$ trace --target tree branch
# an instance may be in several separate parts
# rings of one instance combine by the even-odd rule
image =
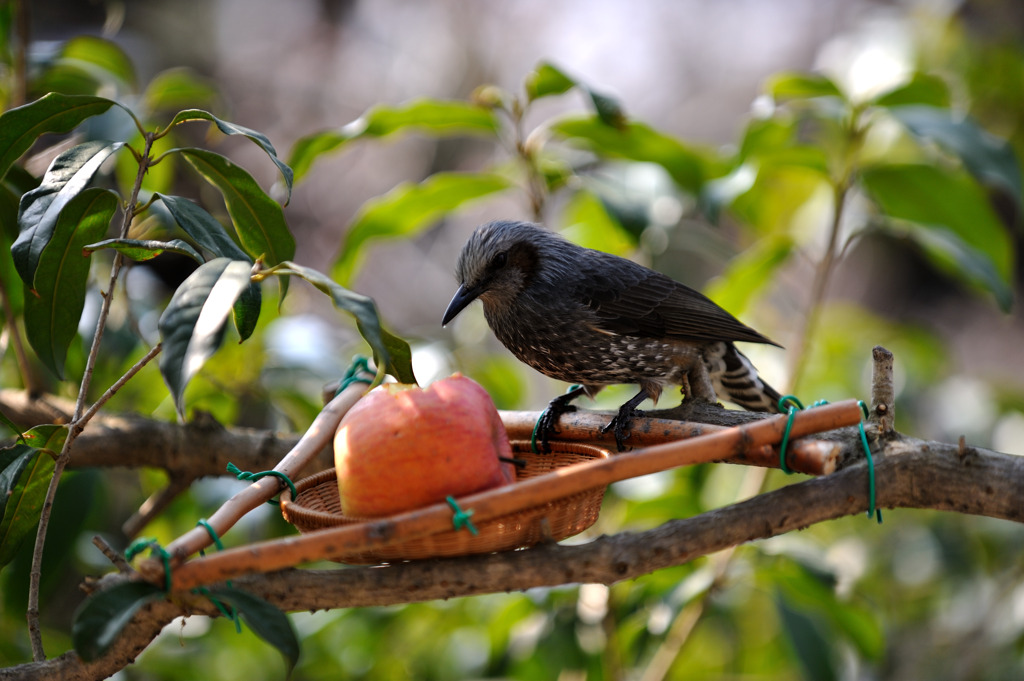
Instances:
[[[75,454],[69,465],[73,468],[115,467],[126,466],[164,469],[174,478],[193,480],[204,476],[224,475],[229,461],[247,470],[263,470],[273,468],[300,439],[300,435],[245,428],[226,428],[204,412],[196,412],[191,421],[183,425],[130,415],[114,415],[101,412],[89,423],[75,442]],[[0,407],[13,421],[26,429],[37,424],[67,422],[74,407],[70,401],[50,396],[34,399],[22,390],[0,390]],[[319,460],[326,465],[333,461],[333,456],[326,448]]]
[[[614,583],[687,562],[720,550],[867,510],[867,468],[861,462],[828,476],[797,483],[751,499],[690,518],[673,520],[649,531],[603,536],[582,545],[545,544],[528,550],[461,558],[402,563],[383,567],[354,567],[330,570],[293,569],[235,579],[234,584],[288,611],[391,605],[577,583]],[[878,505],[888,508],[937,509],[1024,522],[1024,458],[969,447],[891,436],[882,438],[875,453]],[[181,614],[217,614],[215,607],[191,596],[181,603],[162,601],[142,609],[105,658],[87,665],[70,653],[46,662],[26,664],[0,670],[0,680],[101,679],[131,663],[168,622]],[[851,432],[845,444],[853,451],[859,445]],[[108,584],[126,578],[118,575],[103,579]]]
[[[299,441],[300,435],[241,428],[226,428],[201,411],[196,413],[192,421],[182,425],[136,416],[98,413],[75,442],[75,456],[68,464],[74,468],[114,467],[123,466],[160,468],[167,471],[172,478],[186,482],[205,476],[224,475],[228,462],[246,470],[272,469]],[[634,423],[632,444],[642,446],[713,432],[720,427],[738,425],[761,419],[767,415],[722,408],[705,403],[685,402],[676,408],[647,411],[648,418],[637,418]],[[0,390],[0,410],[25,429],[44,423],[66,423],[73,408],[72,402],[51,396],[32,398],[25,390]],[[793,440],[787,460],[792,470],[813,475],[826,474],[836,469],[838,450],[830,440]],[[614,414],[581,410],[564,414],[559,422],[560,438],[609,446],[615,442],[613,436],[599,432]],[[540,412],[502,412],[502,417],[513,439],[528,439]],[[778,467],[778,451],[776,447],[749,452],[730,460],[735,463]],[[321,469],[333,465],[333,450],[327,446],[316,459]],[[145,442],[147,447],[139,448],[137,442]]]

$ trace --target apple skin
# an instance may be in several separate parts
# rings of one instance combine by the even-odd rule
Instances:
[[[420,508],[442,501],[448,496],[461,496],[508,484],[515,480],[514,466],[497,458],[512,456],[507,433],[490,396],[479,384],[458,373],[421,388],[415,385],[385,384],[369,392],[346,414],[339,425],[334,441],[335,463],[343,515],[351,517],[380,517]]]

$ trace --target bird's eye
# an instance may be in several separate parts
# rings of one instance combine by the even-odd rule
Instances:
[[[504,267],[507,263],[508,259],[508,255],[507,251],[502,251],[495,256],[492,261],[491,265],[492,269],[500,269]]]

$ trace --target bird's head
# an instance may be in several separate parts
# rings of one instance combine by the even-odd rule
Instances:
[[[495,221],[478,227],[464,246],[458,258],[455,275],[460,285],[442,317],[442,325],[446,325],[473,301],[478,298],[489,308],[510,304],[535,278],[544,266],[542,262],[544,252],[561,242],[561,238],[537,225],[525,222]]]

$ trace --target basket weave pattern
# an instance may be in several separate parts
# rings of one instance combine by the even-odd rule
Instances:
[[[372,552],[334,556],[335,560],[347,563],[371,563],[487,553],[528,547],[546,540],[558,541],[582,532],[597,520],[604,493],[604,487],[599,487],[475,524],[479,532],[476,536],[466,530],[451,530],[390,546],[376,548]],[[364,522],[369,519],[348,517],[342,514],[335,469],[328,469],[296,482],[297,496],[294,502],[287,491],[281,495],[282,515],[302,532],[310,532],[327,527]],[[517,482],[541,475],[571,464],[608,457],[607,450],[579,443],[552,442],[550,454],[534,454],[528,442],[514,441],[512,445],[515,457],[525,460],[526,466],[517,467]]]

